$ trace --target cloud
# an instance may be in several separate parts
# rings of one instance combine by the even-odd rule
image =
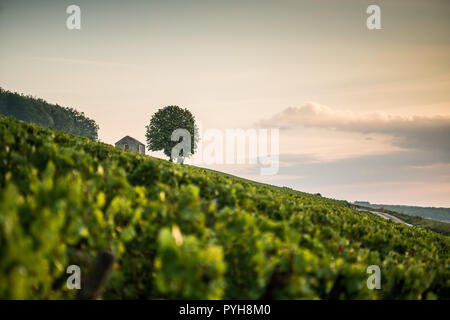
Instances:
[[[329,107],[315,103],[310,102],[300,107],[290,107],[275,115],[268,119],[262,120],[257,125],[268,127],[278,127],[282,129],[317,128],[356,133],[368,135],[373,134],[379,134],[393,136],[392,144],[407,149],[421,150],[441,154],[441,161],[450,161],[450,145],[449,141],[450,133],[450,116],[434,115],[436,116],[401,116],[378,112],[366,113],[362,113],[340,110],[335,110]]]
[[[280,186],[286,186],[303,191],[314,193],[319,192],[323,195],[338,199],[355,200],[366,199],[371,202],[439,206],[449,206],[450,163],[437,163],[438,159],[431,154],[412,150],[394,152],[390,154],[374,155],[366,155],[359,157],[349,158],[328,162],[305,162],[304,155],[286,154],[280,154],[280,166],[279,175],[285,178],[275,181],[275,177],[271,177],[273,181],[265,181],[265,176],[258,179],[264,182],[273,183]],[[293,177],[288,180],[284,177]]]
[[[245,166],[245,170],[236,166],[225,168],[217,165],[214,169],[227,172],[248,179],[280,186],[284,186],[310,193],[319,193],[328,197],[352,201],[357,200],[365,200],[375,203],[384,203],[450,207],[450,163],[437,163],[438,159],[432,154],[411,150],[409,151],[399,151],[388,154],[366,155],[332,161],[321,162],[308,155],[298,154],[280,154],[280,169],[278,174],[273,176],[261,176],[257,165]]]

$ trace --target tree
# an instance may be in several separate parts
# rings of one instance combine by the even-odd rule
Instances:
[[[172,136],[176,129],[186,129],[190,137],[190,148],[180,150],[180,152],[176,157],[179,162],[183,163],[183,159],[195,153],[198,141],[198,128],[195,123],[195,119],[191,112],[187,109],[183,109],[177,106],[171,105],[158,110],[152,117],[148,126],[146,126],[146,132],[147,146],[148,150],[153,151],[163,150],[164,154],[169,157],[171,161],[175,160],[172,156],[172,152],[173,148],[183,141],[187,137],[178,137],[172,142]]]

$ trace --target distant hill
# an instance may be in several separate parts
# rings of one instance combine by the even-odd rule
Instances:
[[[99,127],[95,121],[87,117],[73,108],[62,107],[57,104],[51,104],[42,99],[35,98],[31,96],[27,96],[5,90],[0,87],[0,114],[14,117],[14,118],[64,132],[87,137],[94,140],[98,140],[98,131]]]
[[[398,205],[376,204],[372,204],[366,201],[355,201],[354,204],[356,205],[374,208],[378,209],[382,208],[393,211],[409,215],[422,217],[439,221],[446,222],[450,223],[450,208],[436,207],[426,207],[412,206]]]

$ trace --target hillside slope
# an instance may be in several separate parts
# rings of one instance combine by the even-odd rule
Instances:
[[[6,117],[0,117],[0,298],[74,298],[77,292],[66,287],[67,265],[79,265],[84,276],[92,267],[92,260],[105,247],[115,253],[117,259],[102,298],[144,298],[239,299],[280,298],[287,299],[310,298],[333,299],[450,298],[449,238],[430,231],[407,226],[353,210],[345,203],[288,189],[266,185],[195,167],[180,165],[115,148],[80,137],[58,132]],[[381,269],[381,290],[369,290],[366,286],[368,265],[378,265]]]

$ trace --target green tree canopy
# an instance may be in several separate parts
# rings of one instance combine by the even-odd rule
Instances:
[[[195,119],[191,112],[187,109],[172,105],[158,110],[152,117],[148,126],[146,126],[147,149],[151,151],[157,151],[162,150],[166,156],[170,157],[171,162],[173,160],[171,155],[172,149],[179,143],[184,139],[181,137],[176,141],[172,141],[171,137],[173,132],[178,129],[184,129],[188,131],[191,137],[190,154],[194,154],[195,153],[198,141],[198,129],[195,123]],[[191,156],[188,154],[184,154],[181,150],[180,155],[181,159]]]
[[[99,127],[95,120],[89,118],[83,113],[71,108],[63,107],[57,104],[51,104],[42,99],[5,90],[0,87],[0,114],[14,117],[17,119],[64,132],[87,137],[94,140],[98,140],[98,133]]]

